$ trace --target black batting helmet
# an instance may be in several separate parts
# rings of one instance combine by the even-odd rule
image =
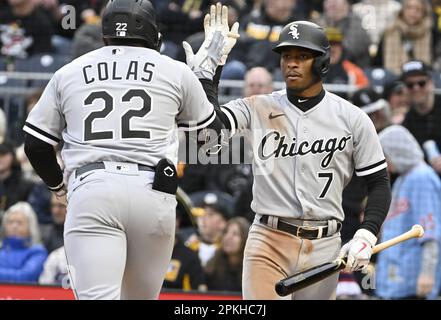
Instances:
[[[294,22],[287,24],[282,30],[280,34],[278,43],[272,50],[278,53],[282,53],[283,48],[292,46],[306,48],[314,51],[320,54],[315,59],[313,67],[313,71],[322,79],[329,71],[330,59],[330,46],[325,32],[323,28],[316,24],[308,21],[294,21]]]
[[[102,33],[104,39],[134,39],[143,41],[149,47],[159,50],[161,38],[156,22],[156,16],[154,8],[150,1],[146,0],[110,0],[104,10],[102,17]]]

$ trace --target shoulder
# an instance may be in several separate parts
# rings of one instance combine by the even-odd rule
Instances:
[[[361,109],[345,99],[344,99],[337,95],[326,90],[326,94],[324,99],[326,99],[327,107],[332,108],[339,109],[359,115],[364,114],[365,114]]]
[[[99,56],[101,53],[104,47],[94,50],[89,52],[74,59],[68,63],[66,64],[55,72],[53,78],[58,79],[65,77],[70,77],[71,73],[77,73],[80,66],[84,67],[85,66],[86,66],[93,61],[94,61],[95,57]]]
[[[433,187],[437,189],[441,189],[441,181],[438,175],[433,168],[424,162],[413,169],[410,173],[407,180],[415,186],[418,187],[424,186],[428,186],[427,183],[430,183]]]
[[[342,98],[335,94],[331,93],[327,91],[324,100],[326,110],[327,109],[331,109],[330,111],[344,118],[346,122],[350,124],[353,129],[356,129],[360,124],[369,125],[373,125],[372,121],[366,113],[358,107],[350,102]]]
[[[253,95],[248,97],[235,99],[228,102],[223,106],[230,107],[245,107],[249,109],[260,109],[262,108],[267,109],[269,105],[273,105],[276,104],[280,105],[283,98],[283,90],[275,92],[269,94],[265,94]],[[286,91],[285,96],[286,98]]]
[[[270,94],[264,95],[262,95],[276,100],[279,101],[285,98],[286,98],[287,94],[286,89],[280,89],[282,90],[275,91]]]
[[[257,105],[261,104],[265,102],[275,102],[279,103],[283,100],[286,99],[287,94],[286,93],[286,89],[281,89],[283,90],[275,91],[273,92],[268,94],[264,94],[254,95],[245,99],[251,102],[252,101]]]
[[[170,65],[171,66],[172,66],[175,71],[174,72],[178,71],[179,73],[183,74],[185,73],[191,76],[194,76],[196,80],[197,78],[196,76],[190,68],[186,63],[180,61],[174,60],[172,58],[165,56],[161,56],[165,59],[164,61]]]

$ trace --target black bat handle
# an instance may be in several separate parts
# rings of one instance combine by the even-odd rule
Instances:
[[[276,283],[275,288],[276,293],[280,296],[286,296],[296,291],[300,290],[328,277],[329,276],[341,270],[345,267],[345,259],[325,263],[310,269],[299,272]]]

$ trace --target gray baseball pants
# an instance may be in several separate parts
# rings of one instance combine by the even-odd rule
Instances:
[[[334,299],[338,280],[338,273],[327,278],[315,284],[284,297],[280,297],[275,290],[275,284],[282,279],[300,271],[337,259],[341,244],[340,232],[332,236],[314,240],[303,239],[259,223],[256,218],[250,229],[244,253],[244,261],[242,282],[243,298],[247,300],[323,300]]]
[[[71,282],[77,299],[157,299],[170,261],[174,242],[176,201],[175,196],[150,189],[155,172],[138,171],[137,165],[129,164],[122,167],[113,162],[106,164],[106,169],[93,170],[76,177],[74,172],[71,176],[68,185],[68,204],[64,235],[66,253]]]

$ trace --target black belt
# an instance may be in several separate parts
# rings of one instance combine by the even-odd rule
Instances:
[[[328,226],[321,226],[311,227],[301,226],[297,226],[287,223],[283,221],[278,218],[276,229],[282,231],[286,232],[298,237],[307,239],[312,240],[321,238],[328,237]],[[264,224],[270,227],[273,227],[270,225],[268,225],[269,215],[262,215],[259,222]],[[339,232],[341,230],[342,224],[339,220],[337,223],[337,229],[335,233]]]
[[[97,162],[93,163],[87,164],[75,170],[75,176],[76,178],[81,175],[89,171],[100,169],[105,169],[105,164],[102,162]],[[138,164],[138,170],[143,171],[150,171],[154,172],[156,170],[152,167],[146,166],[147,165],[142,165]]]

